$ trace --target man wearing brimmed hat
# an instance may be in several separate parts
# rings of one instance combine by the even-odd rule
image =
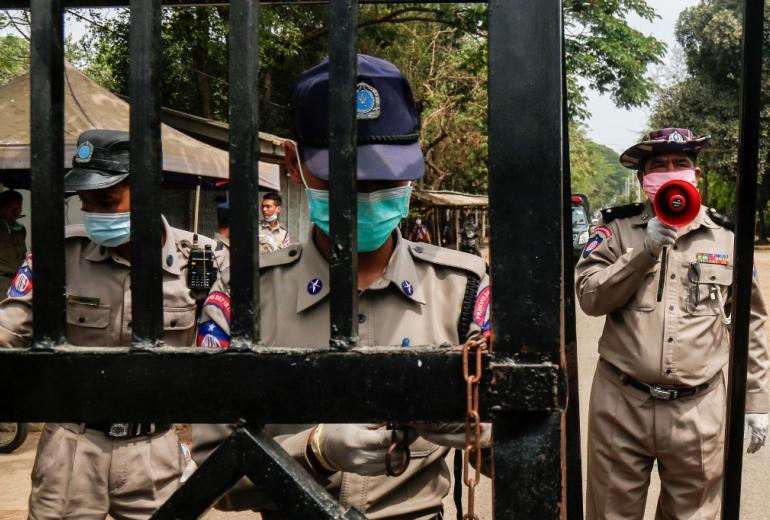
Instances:
[[[32,488],[29,503],[29,519],[105,518],[108,513],[115,518],[146,519],[176,490],[183,465],[177,437],[171,424],[147,423],[48,423],[42,432],[32,473]],[[129,155],[129,137],[127,131],[91,130],[80,135],[72,169],[64,178],[64,191],[77,193],[82,205],[84,225],[67,226],[65,246],[67,343],[78,346],[115,347],[132,345],[130,260],[137,249],[132,249],[130,220]],[[196,324],[196,293],[187,288],[186,273],[192,233],[173,228],[162,217],[163,241],[161,262],[163,266],[164,343],[173,346],[191,346],[195,344]],[[12,281],[7,297],[0,305],[0,347],[21,347],[27,344],[32,334],[33,261],[30,253]],[[214,241],[199,236],[199,242],[214,246]],[[219,254],[219,263],[226,265],[227,255]],[[116,420],[120,419],[120,409],[115,409]]]
[[[695,186],[702,172],[696,166],[697,155],[710,137],[697,137],[689,129],[669,128],[652,132],[620,156],[621,164],[635,170],[649,201],[601,211],[604,219],[587,244],[576,268],[576,288],[581,307],[588,315],[607,317],[599,345],[600,358],[590,396],[586,519],[642,518],[653,464],[656,460],[662,484],[656,519],[716,519],[720,508],[725,422],[725,388],[722,371],[729,359],[729,330],[734,236],[725,217],[702,206],[693,221],[677,228],[663,224],[651,203],[660,187],[672,179]],[[768,364],[767,341],[764,329],[767,313],[755,275],[753,284],[746,408],[747,432],[751,432],[750,454],[764,446],[767,430],[768,395],[767,378]]]
[[[408,213],[412,182],[424,175],[424,161],[419,142],[419,119],[408,82],[390,62],[359,54],[356,100],[358,123],[358,240],[359,346],[402,346],[457,344],[488,329],[489,288],[483,260],[472,255],[403,239],[397,225]],[[260,258],[261,343],[281,347],[324,347],[329,345],[329,190],[333,184],[328,167],[328,60],[303,73],[294,90],[298,147],[286,141],[286,164],[292,180],[305,185],[313,227],[307,240]],[[443,513],[442,501],[449,491],[449,473],[444,460],[450,447],[464,447],[464,425],[422,424],[409,429],[411,461],[401,476],[386,476],[386,453],[393,437],[392,431],[378,425],[322,424],[318,425],[271,425],[267,427],[289,454],[326,485],[345,507],[355,507],[370,518],[439,519]],[[253,488],[237,487],[217,506],[228,509],[253,509],[261,511],[266,520],[289,518],[260,498]],[[228,316],[217,306],[205,304],[201,327],[204,344],[215,347],[217,335],[229,330]],[[227,435],[227,427],[213,428],[193,427],[194,455],[199,462]],[[227,292],[228,272],[223,274],[218,292]],[[485,426],[482,443],[488,444],[490,428]],[[205,337],[210,328],[213,336]]]

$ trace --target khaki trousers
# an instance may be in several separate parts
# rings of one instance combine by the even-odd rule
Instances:
[[[29,520],[75,519],[80,520],[103,520],[108,513],[117,520],[136,520],[149,518],[177,488],[183,463],[177,437],[173,429],[163,434],[139,437],[130,440],[110,439],[100,432],[83,428],[74,424],[46,424],[40,439],[32,472],[32,489],[29,501]]]
[[[619,375],[600,360],[594,377],[589,408],[586,520],[634,520],[643,518],[653,462],[657,460],[661,486],[656,515],[656,520],[717,520],[720,507],[724,442],[725,387],[721,372],[708,389],[692,397],[668,401],[654,399],[636,388],[622,384]]]

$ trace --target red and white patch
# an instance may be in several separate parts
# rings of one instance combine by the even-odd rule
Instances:
[[[229,323],[231,316],[231,301],[229,295],[220,291],[216,291],[209,294],[209,295],[204,303],[204,307],[210,305],[219,309]]]
[[[478,295],[474,306],[473,317],[474,322],[483,327],[487,322],[488,310],[490,303],[491,296],[490,287],[487,286],[482,289]]]
[[[613,234],[610,228],[606,226],[597,226],[599,227],[595,228],[594,233],[600,233],[606,238],[604,239],[609,239],[612,235]]]
[[[15,298],[26,296],[31,291],[33,286],[32,279],[32,271],[27,267],[21,267],[12,280],[8,291],[8,295]]]

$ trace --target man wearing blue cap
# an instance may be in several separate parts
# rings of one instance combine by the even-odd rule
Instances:
[[[599,346],[600,357],[592,387],[589,412],[586,519],[601,520],[643,518],[652,465],[656,462],[662,486],[655,517],[662,520],[694,519],[715,520],[719,515],[723,464],[725,413],[725,389],[722,371],[728,361],[733,270],[732,261],[734,237],[726,218],[702,206],[693,221],[677,228],[665,224],[652,203],[662,184],[674,180],[696,186],[700,173],[695,159],[709,137],[697,137],[687,128],[667,128],[649,133],[641,142],[627,149],[619,159],[624,166],[635,170],[649,201],[602,211],[603,221],[587,244],[576,267],[576,288],[581,307],[588,315],[607,316]],[[755,275],[753,286],[746,405],[747,433],[751,433],[750,454],[760,449],[766,441],[768,418],[768,363],[767,340],[764,328],[767,312]]]
[[[117,519],[147,519],[177,489],[183,465],[177,437],[170,423],[47,423],[41,435],[31,477],[30,520],[102,519],[109,515]],[[77,346],[118,347],[131,345],[131,257],[138,252],[131,242],[129,136],[127,132],[111,130],[91,130],[80,135],[72,169],[64,177],[64,191],[77,193],[82,205],[84,225],[67,226],[65,246],[67,343]],[[163,238],[161,263],[163,267],[164,343],[173,346],[194,346],[196,331],[196,302],[207,295],[193,292],[186,283],[192,233],[171,227],[162,217]],[[0,303],[0,347],[24,347],[32,336],[33,261],[31,252],[14,277],[5,300]],[[220,265],[225,266],[228,258],[225,251],[217,254]],[[214,246],[213,240],[198,236],[199,243]],[[115,409],[116,417],[119,421],[120,409]]]
[[[483,260],[475,256],[420,243],[407,242],[398,231],[398,223],[407,216],[412,182],[424,175],[424,161],[419,141],[419,119],[408,82],[390,62],[359,54],[356,103],[358,114],[358,254],[359,328],[360,346],[456,345],[489,329],[489,288]],[[329,191],[332,181],[328,169],[328,60],[303,73],[294,90],[298,147],[286,141],[286,164],[292,181],[305,185],[313,227],[306,243],[293,245],[261,259],[261,343],[281,347],[324,347],[329,343]],[[386,476],[386,453],[392,441],[392,431],[375,425],[323,424],[315,425],[267,425],[269,430],[292,456],[326,485],[345,507],[354,507],[372,518],[435,519],[443,517],[442,501],[449,491],[449,473],[444,460],[450,447],[464,447],[464,425],[417,424],[411,445],[411,462],[401,476]],[[218,506],[226,509],[258,509],[266,520],[287,518],[260,499],[253,488],[236,487]],[[204,345],[215,346],[220,336],[228,342],[229,318],[219,305],[205,305],[201,326]],[[194,453],[200,462],[221,441],[228,428],[193,427]],[[227,293],[225,272],[216,293]],[[483,446],[489,443],[490,427],[483,427]]]

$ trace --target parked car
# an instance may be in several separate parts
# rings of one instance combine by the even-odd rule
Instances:
[[[591,225],[590,213],[588,199],[584,194],[575,193],[571,195],[572,232],[573,242],[573,255],[576,262],[589,238]]]

